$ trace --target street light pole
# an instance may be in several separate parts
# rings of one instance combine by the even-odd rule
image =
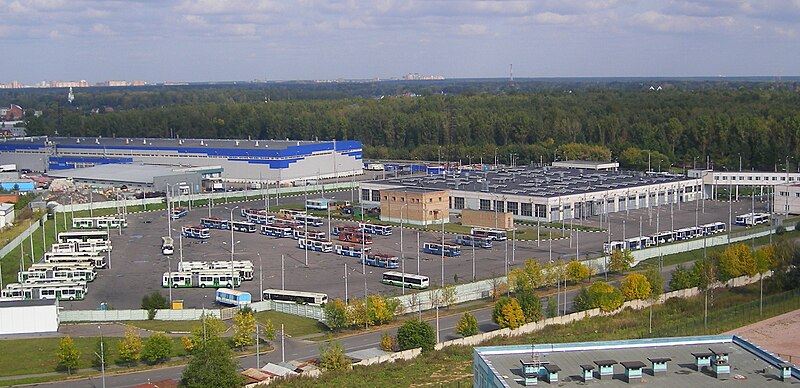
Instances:
[[[403,224],[404,220],[403,213],[403,208],[407,207],[408,203],[405,204],[400,207],[400,250],[401,254],[402,272],[403,273],[402,278],[403,285],[402,288],[402,295],[406,294],[405,293],[405,271],[404,267],[405,261],[404,253],[403,234]]]
[[[257,254],[259,261],[259,289],[260,301],[263,301],[263,265],[260,253],[259,251]]]
[[[234,270],[235,272],[234,263],[235,246],[234,239],[234,230],[233,221],[234,223],[233,214],[234,210],[238,209],[239,207],[238,205],[230,209],[230,222],[229,226],[231,231],[231,257],[230,261],[231,267],[231,285],[234,290],[236,286],[234,280]]]
[[[101,326],[98,325],[98,329],[100,333],[100,353],[99,355],[101,363],[101,370],[102,388],[106,388],[105,375],[105,362],[104,355],[105,357],[104,348],[104,341]]]

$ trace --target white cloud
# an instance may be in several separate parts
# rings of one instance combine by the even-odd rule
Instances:
[[[673,15],[665,14],[655,11],[649,11],[633,15],[630,18],[631,23],[635,25],[646,29],[663,32],[672,32],[683,33],[710,29],[725,28],[733,26],[736,22],[735,18],[730,16],[702,17],[682,15]]]
[[[551,12],[545,12],[534,15],[531,20],[537,23],[544,24],[567,24],[575,22],[578,18],[573,15],[563,15]]]
[[[489,30],[487,26],[482,24],[461,24],[458,28],[458,33],[461,35],[480,35],[487,34]]]
[[[113,34],[113,33],[111,29],[108,25],[100,23],[93,25],[91,31],[94,33],[104,35],[109,35]]]

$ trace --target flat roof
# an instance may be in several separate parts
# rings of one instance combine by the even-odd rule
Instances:
[[[436,188],[416,187],[404,186],[398,187],[385,190],[388,191],[406,192],[411,193],[423,193],[421,194],[443,191],[448,189],[441,188],[443,189]]]
[[[48,176],[56,178],[66,178],[115,182],[128,182],[145,184],[149,184],[153,183],[153,178],[159,176],[182,175],[192,172],[186,172],[174,171],[174,167],[161,166],[155,165],[131,164],[104,164],[91,167],[69,169],[65,170],[52,170],[47,173]]]
[[[363,182],[391,186],[396,186],[395,191],[401,187],[431,190],[436,189],[447,189],[456,191],[482,192],[539,197],[553,197],[589,193],[598,193],[614,189],[637,188],[652,185],[686,181],[693,181],[699,178],[687,178],[681,175],[662,174],[649,174],[627,171],[585,170],[545,166],[546,167],[534,167],[527,166],[509,169],[482,172],[466,171],[441,175],[410,176]]]
[[[37,300],[0,300],[0,308],[9,307],[18,307],[41,306],[50,306],[59,304],[57,300],[46,300],[41,299]]]
[[[779,379],[778,365],[784,362],[740,338],[723,334],[722,336],[686,337],[562,344],[545,344],[510,346],[476,347],[474,351],[493,367],[495,375],[511,387],[519,386],[522,379],[520,372],[520,361],[532,360],[534,350],[538,361],[556,364],[562,369],[559,378],[559,386],[584,386],[582,375],[584,369],[592,369],[592,364],[605,365],[617,364],[616,360],[624,360],[614,367],[613,379],[601,382],[603,385],[620,386],[629,386],[625,378],[624,366],[643,368],[642,382],[651,387],[673,388],[677,386],[696,387],[724,386],[740,382],[749,387],[762,387],[781,386],[787,383]],[[729,353],[730,358],[731,374],[723,379],[718,379],[706,370],[697,371],[692,353],[707,352],[710,345],[717,351]],[[644,362],[657,356],[661,359],[668,358],[675,362],[668,365],[667,376],[653,376],[651,366]],[[800,384],[797,370],[793,370],[795,378],[792,382]]]

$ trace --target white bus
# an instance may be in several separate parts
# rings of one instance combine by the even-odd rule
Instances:
[[[321,252],[325,253],[329,253],[333,251],[333,245],[331,241],[325,240],[318,240],[306,239],[302,238],[298,240],[297,248]]]
[[[232,289],[224,288],[218,288],[215,293],[215,301],[222,304],[240,307],[249,306],[252,302],[252,296],[249,292],[245,292]]]
[[[698,227],[688,227],[684,228],[678,229],[674,231],[675,236],[675,240],[680,241],[696,238],[702,236],[702,229]]]
[[[770,222],[770,214],[766,213],[748,213],[741,215],[737,215],[735,219],[735,224],[743,226],[753,226]]]
[[[183,208],[173,208],[171,212],[171,217],[174,221],[175,220],[179,219],[187,215],[188,213],[187,209]]]
[[[67,253],[72,252],[104,252],[112,250],[112,246],[110,241],[90,241],[88,242],[77,242],[55,243],[51,245],[50,251]]]
[[[399,260],[397,256],[393,255],[378,253],[368,253],[366,256],[359,259],[359,264],[364,264],[370,266],[383,268],[390,269],[396,269],[400,267]]]
[[[84,299],[87,291],[86,286],[75,282],[61,282],[57,283],[28,284],[12,283],[7,285],[0,295],[3,297],[24,299],[28,300],[43,299],[50,299],[67,300],[71,301]]]
[[[369,223],[359,223],[359,227],[362,232],[372,234],[381,235],[385,236],[392,235],[392,226],[388,225]]]
[[[248,222],[264,225],[273,223],[275,219],[275,215],[261,214],[248,214],[246,217]]]
[[[286,218],[289,219],[295,219],[295,218],[300,215],[304,215],[308,214],[304,211],[291,209],[280,209],[279,212],[280,217]]]
[[[217,218],[218,217],[205,217],[201,219],[201,226],[209,228],[217,229],[226,230],[230,229],[229,220]]]
[[[315,226],[323,226],[323,218],[311,215],[304,214],[302,215],[297,215],[293,218],[302,225]]]
[[[72,229],[106,229],[127,228],[127,222],[124,218],[112,217],[77,217],[72,219]]]
[[[265,289],[263,292],[263,299],[267,300],[295,302],[301,304],[317,304],[319,305],[327,303],[328,299],[327,294],[321,293],[271,289]]]
[[[240,208],[240,213],[242,217],[246,218],[250,215],[266,214],[267,213],[265,209],[249,208]]]
[[[163,256],[164,255],[172,255],[174,252],[174,242],[172,238],[173,237],[165,236],[163,237],[162,238],[162,243],[161,248]]]
[[[382,283],[389,285],[405,287],[405,288],[424,289],[429,287],[429,278],[426,276],[419,275],[394,271],[383,272]]]
[[[619,250],[621,251],[625,249],[625,242],[621,241],[612,241],[609,243],[607,242],[603,243],[603,252],[606,254],[610,254],[615,250]]]
[[[245,221],[233,221],[229,223],[235,232],[255,233],[258,229],[257,226],[253,223]]]
[[[472,228],[470,233],[473,235],[483,237],[487,237],[494,241],[506,241],[507,237],[506,231],[500,230],[480,228]]]
[[[647,236],[641,236],[637,237],[630,238],[625,240],[625,248],[629,250],[638,250],[646,248],[652,246],[652,240]]]
[[[703,235],[710,235],[724,232],[726,228],[726,224],[722,222],[716,222],[712,223],[700,225],[700,227],[703,231]]]
[[[298,228],[293,231],[293,238],[296,239],[305,238],[319,240],[324,240],[326,237],[324,232],[317,230],[309,230],[307,231],[303,228]]]
[[[61,269],[45,271],[37,270],[29,270],[18,272],[18,282],[23,283],[28,282],[29,279],[55,279],[58,281],[80,281],[89,282],[94,281],[96,277],[96,273],[93,268],[74,268],[70,269]]]
[[[91,261],[85,260],[87,261],[72,263],[35,263],[31,265],[28,269],[28,271],[37,271],[42,272],[58,270],[85,269],[95,271],[95,267]]]
[[[109,235],[108,231],[93,230],[91,231],[76,231],[62,232],[58,233],[58,241],[62,243],[73,242],[107,241],[109,241]]]
[[[442,248],[442,244],[439,242],[427,242],[423,244],[423,252],[438,255],[442,255],[442,249],[444,249],[444,256],[453,257],[461,255],[461,247],[456,245],[444,244],[444,248]]]
[[[240,284],[240,278],[238,274],[234,272],[232,276],[231,271],[219,270],[201,270],[197,272],[165,272],[162,276],[162,287],[184,288],[195,287],[205,288],[210,287],[219,288],[223,287],[228,288],[238,287]]]
[[[352,257],[361,257],[363,253],[369,252],[371,250],[371,246],[364,246],[362,251],[362,245],[357,245],[341,243],[334,244],[334,252],[339,255],[347,256]]]
[[[471,235],[458,235],[454,240],[455,243],[466,246],[476,247],[480,247],[488,249],[493,248],[492,239],[488,237],[483,236]]]
[[[184,237],[202,239],[206,239],[210,238],[210,229],[202,226],[182,226],[182,233]]]
[[[57,253],[51,252],[46,252],[43,257],[43,263],[79,263],[84,264],[88,262],[95,268],[101,269],[106,267],[106,263],[105,256],[99,256],[92,252]]]
[[[206,262],[200,261],[187,261],[179,262],[177,268],[177,272],[184,272],[199,273],[203,271],[216,270],[222,271],[224,270],[230,272],[231,268],[231,261],[221,261]],[[238,273],[242,280],[252,280],[254,277],[254,267],[252,262],[248,260],[242,261],[233,261],[233,267],[235,272]]]
[[[292,225],[275,223],[271,225],[261,225],[261,234],[269,236],[277,237],[282,238],[293,238],[294,227]]]

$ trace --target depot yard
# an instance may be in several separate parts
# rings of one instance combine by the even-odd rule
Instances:
[[[161,287],[161,280],[169,265],[174,272],[182,255],[184,261],[215,261],[231,259],[231,231],[211,229],[211,238],[204,240],[182,238],[182,251],[179,237],[182,225],[199,225],[201,218],[210,216],[208,207],[192,207],[187,216],[170,222],[176,251],[169,257],[161,253],[161,237],[168,234],[168,222],[165,210],[128,214],[128,227],[120,232],[111,230],[112,250],[110,260],[111,268],[100,271],[96,280],[90,284],[86,297],[83,301],[61,302],[67,309],[98,309],[102,302],[110,309],[139,309],[143,295],[158,291],[174,300],[183,300],[185,308],[216,308],[213,289],[189,288],[168,289]],[[729,202],[706,201],[699,206],[694,202],[677,205],[612,213],[607,221],[598,217],[572,221],[573,226],[592,227],[587,231],[569,233],[570,221],[566,222],[564,230],[542,228],[542,238],[551,230],[556,235],[565,234],[563,239],[536,241],[536,226],[523,226],[527,240],[496,243],[492,249],[475,248],[475,273],[478,280],[504,275],[506,256],[510,269],[521,266],[525,259],[534,257],[542,261],[574,258],[577,252],[581,259],[599,256],[609,235],[606,228],[610,224],[611,240],[619,240],[643,234],[695,225],[695,218],[700,224],[718,221],[728,223]],[[263,288],[282,288],[281,256],[283,256],[283,280],[286,289],[327,293],[332,298],[345,298],[345,263],[347,267],[347,289],[350,298],[363,297],[365,293],[400,295],[403,289],[380,283],[385,268],[365,266],[366,274],[362,274],[362,266],[356,258],[329,253],[307,252],[297,247],[297,240],[271,237],[256,233],[233,232],[234,260],[251,260],[255,268],[254,280],[243,282],[239,290],[252,293],[254,302],[259,300],[259,273],[261,268]],[[422,274],[429,277],[433,288],[441,283],[441,256],[419,252],[417,242],[441,241],[441,232],[403,228],[403,247],[405,272]],[[472,279],[473,247],[462,247],[462,256],[445,258],[444,280],[447,284],[468,282]],[[400,227],[395,227],[392,236],[373,236],[372,252],[401,256]],[[234,206],[233,218],[241,221],[240,208],[264,208],[263,200],[239,203],[217,204],[210,210],[212,217],[228,219]],[[733,216],[751,211],[751,201],[744,200],[731,203]],[[280,198],[280,205],[303,204],[304,196]],[[356,225],[358,223],[332,219],[332,225]],[[329,233],[327,218],[323,226],[311,228]],[[765,204],[756,203],[755,211],[764,211]],[[445,239],[451,241],[456,235],[446,232]],[[273,198],[269,208],[274,211],[276,207]],[[350,197],[350,191],[336,196]]]

